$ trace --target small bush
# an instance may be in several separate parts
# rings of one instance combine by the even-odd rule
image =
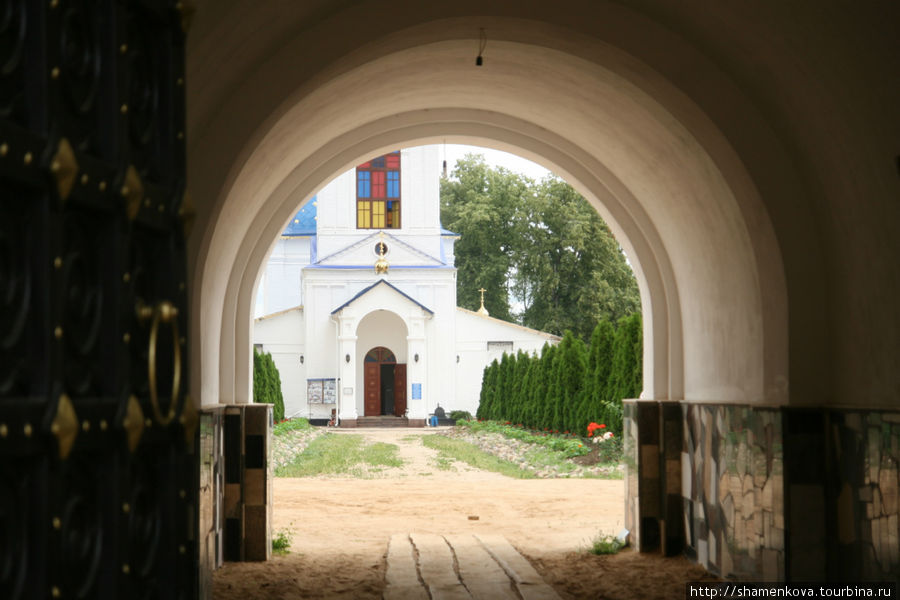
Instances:
[[[292,543],[293,536],[291,530],[288,528],[282,528],[272,536],[272,550],[274,554],[283,555],[290,553],[290,547]]]
[[[614,536],[600,533],[592,541],[589,552],[596,555],[616,554],[624,545]]]
[[[449,413],[449,418],[458,421],[469,420],[474,419],[470,412],[462,410],[454,410]]]

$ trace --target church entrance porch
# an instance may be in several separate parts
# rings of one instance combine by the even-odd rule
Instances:
[[[365,394],[364,417],[386,416],[403,417],[406,411],[406,364],[397,364],[394,354],[388,349],[384,347],[376,347],[369,351],[364,360],[364,384]]]

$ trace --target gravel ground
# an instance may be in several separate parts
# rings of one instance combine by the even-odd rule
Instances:
[[[612,467],[593,465],[579,465],[573,461],[565,461],[560,465],[534,465],[529,463],[525,456],[527,452],[540,446],[508,438],[496,433],[474,433],[465,429],[453,427],[439,433],[471,443],[485,452],[517,464],[522,468],[532,472],[539,478],[576,478],[587,477],[618,478],[624,474],[624,466]],[[273,436],[273,459],[275,468],[287,465],[294,456],[304,451],[311,441],[317,437],[325,434],[330,430],[320,427],[316,427],[310,430],[292,431],[280,436]],[[412,435],[419,433],[418,429],[403,430]]]

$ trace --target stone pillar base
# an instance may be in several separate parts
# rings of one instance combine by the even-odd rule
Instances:
[[[229,405],[224,408],[224,454],[223,461],[225,480],[223,500],[224,508],[224,560],[229,561],[264,561],[271,557],[272,495],[271,491],[272,477],[270,452],[272,431],[272,404],[248,404],[244,405]]]

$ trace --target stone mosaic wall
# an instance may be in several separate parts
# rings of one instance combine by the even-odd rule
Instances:
[[[638,462],[637,415],[636,401],[626,399],[623,403],[623,461],[625,465],[625,514],[624,518],[625,526],[631,533],[631,540],[640,540],[639,521],[640,517],[639,502],[639,491],[637,466]]]
[[[224,482],[224,474],[222,462],[222,409],[203,409],[200,414],[199,437],[200,478],[199,503],[199,576],[200,598],[212,598],[212,572],[222,564],[222,493]]]
[[[837,530],[829,557],[838,577],[871,580],[900,580],[900,500],[897,493],[900,488],[900,412],[833,411],[829,414],[830,430],[831,494],[837,522]]]
[[[900,412],[796,408],[754,408],[738,405],[706,405],[643,401],[625,401],[626,524],[641,551],[683,552],[712,572],[733,580],[796,581],[900,581]]]
[[[741,580],[783,580],[785,576],[785,519],[782,417],[779,409],[754,409],[744,406],[683,404],[684,434],[682,460],[682,488],[686,552],[710,571],[724,577]]]

